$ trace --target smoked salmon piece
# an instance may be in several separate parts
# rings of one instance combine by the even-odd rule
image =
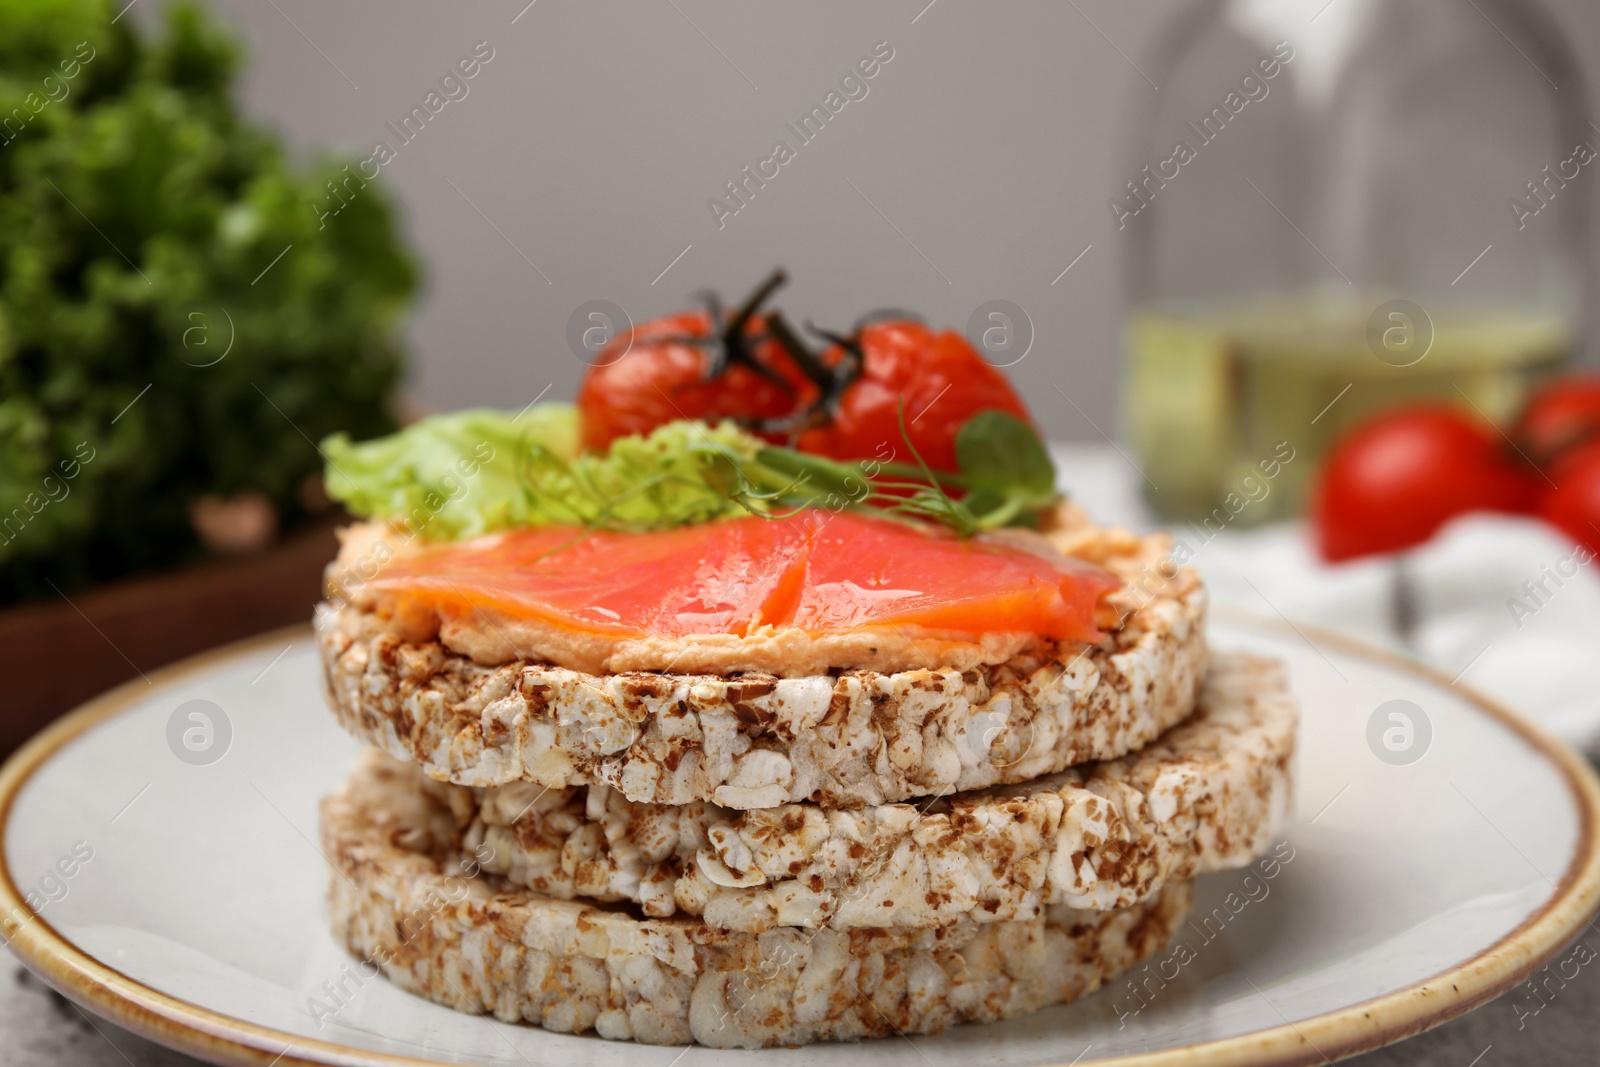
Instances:
[[[1038,554],[1004,542],[961,538],[948,531],[844,513],[821,526],[813,536],[802,589],[790,624],[814,634],[883,625],[908,626],[960,633],[1027,632],[1054,639],[1098,640],[1102,636],[1092,622],[1100,599],[1123,584],[1117,577],[1091,564]]]
[[[964,541],[948,531],[863,515],[812,510],[782,519],[741,518],[647,533],[598,532],[565,526],[520,529],[465,542],[437,545],[397,558],[368,587],[385,600],[488,608],[572,630],[623,637],[748,634],[758,627],[794,627],[816,636],[882,627],[910,627],[956,634],[1029,633],[1050,639],[1099,640],[1093,617],[1098,602],[1122,582],[1101,568],[981,537]]]

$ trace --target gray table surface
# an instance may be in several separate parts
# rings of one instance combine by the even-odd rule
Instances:
[[[1527,990],[1491,1002],[1462,1017],[1396,1045],[1343,1062],[1364,1067],[1499,1067],[1524,1064],[1558,1067],[1600,1064],[1600,967],[1585,967],[1563,988],[1554,990],[1537,1014],[1519,1012],[1517,1006],[1535,1004]],[[0,957],[6,968],[0,972],[0,1063],[8,1067],[115,1067],[194,1067],[199,1061],[168,1050],[84,1013],[7,957]],[[1586,942],[1600,950],[1600,937],[1590,932]]]

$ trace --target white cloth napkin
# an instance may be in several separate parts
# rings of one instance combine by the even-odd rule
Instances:
[[[1432,542],[1408,553],[1406,562],[1416,594],[1417,623],[1408,645],[1395,630],[1393,606],[1395,562],[1386,557],[1330,566],[1317,557],[1304,522],[1281,523],[1252,530],[1227,530],[1205,543],[1184,527],[1171,528],[1193,551],[1192,563],[1204,574],[1214,603],[1307,622],[1412,655],[1521,712],[1592,756],[1600,753],[1600,562],[1586,558],[1566,536],[1534,519],[1472,514],[1449,524]],[[1145,531],[1161,528],[1139,497],[1139,472],[1114,446],[1053,446],[1064,489],[1101,521]]]

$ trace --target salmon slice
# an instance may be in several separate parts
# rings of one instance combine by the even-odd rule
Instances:
[[[1027,632],[1054,639],[1098,640],[1101,635],[1092,622],[1100,599],[1123,584],[1110,573],[1091,564],[1033,553],[1008,543],[979,538],[964,540],[941,528],[916,528],[897,522],[844,513],[823,524],[813,537],[803,589],[790,623],[811,633],[832,632],[876,626],[907,627],[960,633]]]
[[[428,547],[395,560],[368,586],[382,598],[403,603],[482,607],[576,631],[624,637],[748,634],[758,626],[793,627],[818,636],[874,628],[914,627],[958,634],[1029,633],[1052,639],[1098,640],[1093,614],[1100,599],[1122,583],[1094,565],[1034,553],[1000,541],[962,540],[947,531],[869,516],[812,511],[782,519],[742,518],[648,533],[616,533],[555,526],[518,530],[469,541]]]
[[[407,599],[495,608],[513,617],[530,618],[570,629],[626,637],[648,634],[671,637],[699,633],[743,633],[761,614],[768,598],[793,581],[789,560],[804,551],[804,533],[783,523],[752,518],[641,534],[594,531],[571,527],[542,527],[516,530],[465,542],[436,545],[396,560],[382,571],[369,588]]]

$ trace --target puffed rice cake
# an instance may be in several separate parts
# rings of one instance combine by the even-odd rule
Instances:
[[[349,777],[323,801],[323,846],[333,866],[329,902],[335,935],[404,990],[459,1009],[566,1032],[651,1043],[747,1048],[940,1031],[954,1024],[1010,1018],[1084,996],[1159,950],[1181,923],[1192,899],[1189,882],[1169,882],[1143,903],[1119,910],[1086,912],[1053,905],[1033,919],[983,924],[963,920],[937,929],[906,931],[773,929],[761,934],[719,931],[695,918],[642,919],[630,907],[553,900],[476,871],[458,860],[466,812],[456,801],[465,794],[430,780],[416,767],[367,751]]]
[[[684,805],[637,804],[604,786],[548,789],[521,782],[467,792],[452,802],[472,812],[463,847],[484,856],[484,869],[549,897],[636,902],[647,916],[698,915],[719,929],[759,932],[781,927],[849,929],[936,927],[969,915],[980,924],[1034,918],[1048,905],[1101,910],[1138,904],[1165,883],[1247,864],[1268,845],[1288,815],[1298,714],[1279,662],[1242,654],[1214,656],[1195,713],[1138,753],[1049,775],[1032,782],[923,802],[830,811],[807,802],[742,813],[699,801]]]
[[[607,786],[633,802],[680,805],[701,801],[744,811],[809,800],[830,808],[854,808],[1031,780],[1084,762],[1117,758],[1150,742],[1191,712],[1206,662],[1204,587],[1195,571],[1171,564],[1168,539],[1094,527],[1068,507],[1049,536],[1063,552],[1108,568],[1128,583],[1106,599],[1113,627],[1097,646],[1066,642],[1047,655],[1027,654],[988,668],[967,670],[844,671],[800,677],[633,672],[599,675],[524,660],[482,665],[438,640],[409,644],[385,618],[333,596],[317,608],[316,628],[331,705],[341,724],[358,739],[459,785],[485,787],[522,780],[545,787]]]

